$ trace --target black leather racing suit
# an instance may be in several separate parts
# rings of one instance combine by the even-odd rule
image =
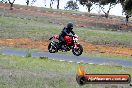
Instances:
[[[64,28],[59,35],[60,44],[59,45],[61,46],[66,44],[66,42],[64,38],[64,36],[66,36],[70,34],[70,33],[74,35],[76,34],[70,29],[65,27]]]

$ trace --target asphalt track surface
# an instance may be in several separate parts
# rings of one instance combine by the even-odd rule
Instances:
[[[90,58],[86,56],[77,56],[71,55],[59,54],[55,53],[41,52],[33,52],[31,53],[32,57],[48,57],[48,59],[54,60],[65,61],[72,62],[81,63],[79,62],[84,63],[92,64],[107,65],[113,65],[118,66],[131,67],[132,69],[132,61],[122,60],[117,60],[109,58]],[[13,55],[25,57],[27,55],[27,51],[16,50],[10,49],[3,49],[2,52],[2,54],[7,55]]]

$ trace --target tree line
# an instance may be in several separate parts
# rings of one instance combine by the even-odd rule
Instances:
[[[108,18],[110,11],[114,6],[115,8],[115,5],[120,4],[121,4],[123,11],[123,13],[124,11],[126,15],[131,15],[132,13],[132,0],[73,0],[75,1],[72,0],[68,1],[67,0],[66,7],[65,5],[64,9],[69,10],[78,10],[79,8],[78,4],[77,3],[77,2],[81,3],[79,4],[87,7],[87,10],[90,14],[91,10],[93,10],[95,8],[99,8],[101,12],[102,11],[104,13],[106,18]],[[10,4],[10,8],[11,10],[13,9],[13,5],[15,1],[16,0],[0,0],[0,2],[4,3],[8,3]],[[52,6],[56,1],[57,3],[57,9],[59,9],[60,1],[61,0],[50,0],[50,8],[52,8]],[[25,0],[25,2],[27,5],[28,7],[29,3],[31,3],[32,6],[37,0]],[[107,11],[105,7],[105,6],[107,5],[108,6]],[[44,0],[43,4],[44,2],[46,5],[46,0]]]
[[[81,5],[85,5],[87,8],[89,13],[93,8],[93,6],[98,6],[99,10],[100,8],[102,12],[104,12],[106,18],[108,18],[110,10],[116,5],[119,4],[121,4],[123,9],[123,13],[124,11],[127,16],[128,14],[131,15],[132,13],[132,0],[79,0],[79,1]],[[107,9],[103,7],[107,5],[108,6],[109,6],[108,10],[105,10]]]

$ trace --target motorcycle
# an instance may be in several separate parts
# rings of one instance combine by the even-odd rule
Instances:
[[[78,42],[78,36],[77,35],[73,36],[65,36],[64,38],[66,42],[65,49],[61,48],[59,44],[60,40],[59,42],[59,35],[55,35],[53,36],[48,40],[53,40],[49,43],[48,47],[48,51],[51,53],[55,53],[59,51],[65,51],[66,52],[72,50],[72,53],[77,56],[81,55],[83,51],[83,49],[82,44],[81,46]]]

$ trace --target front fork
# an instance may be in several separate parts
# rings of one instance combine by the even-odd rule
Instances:
[[[74,49],[78,49],[79,48],[78,45],[80,43],[75,43],[74,48]]]

